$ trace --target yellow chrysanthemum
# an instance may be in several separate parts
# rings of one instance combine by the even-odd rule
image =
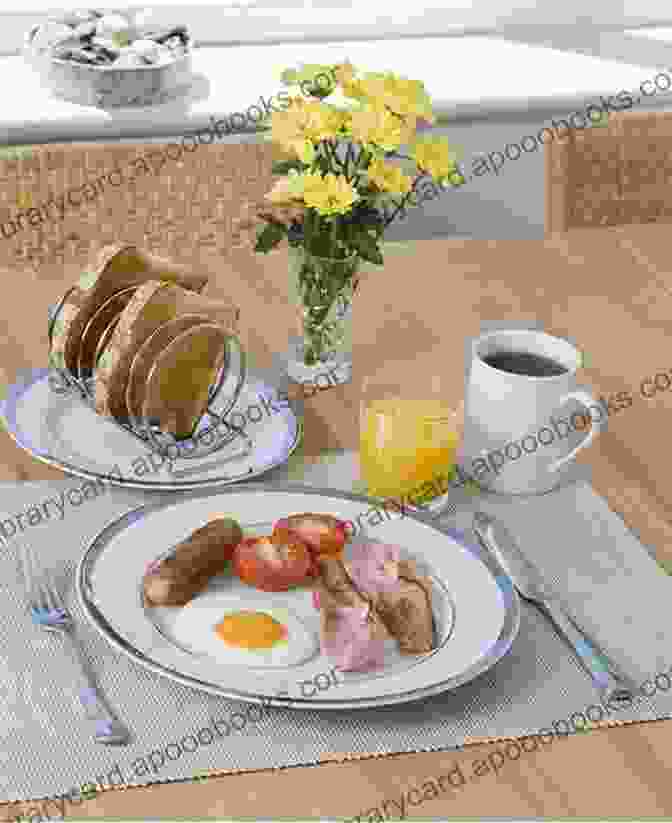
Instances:
[[[384,73],[368,73],[356,83],[356,89],[360,96],[378,106],[385,106],[398,115],[404,118],[422,119],[433,125],[435,121],[430,99],[422,82],[398,76],[391,72]]]
[[[411,191],[412,185],[412,180],[405,174],[399,166],[388,163],[381,159],[376,159],[371,164],[367,170],[368,179],[381,191],[397,194],[406,194]]]
[[[339,85],[343,86],[353,81],[356,76],[356,69],[353,64],[347,60],[343,63],[333,65],[333,74],[336,81]]]
[[[341,64],[335,64],[333,68],[334,77],[343,94],[350,99],[357,100],[362,102],[366,100],[366,91],[362,84],[362,80],[353,64],[347,61]]]
[[[353,75],[354,76],[345,76],[340,84],[344,95],[348,98],[362,102],[367,101],[367,90],[362,84],[362,80]]]
[[[275,112],[271,115],[271,139],[286,150],[294,153],[305,163],[312,163],[315,155],[314,146],[321,141],[337,137],[344,121],[342,114],[319,101],[312,100],[308,101],[298,98],[291,98],[290,104],[285,111]]]
[[[329,216],[337,214],[345,214],[360,197],[357,192],[343,175],[335,175],[330,172],[323,176],[317,173],[310,173],[305,175],[304,196],[304,202],[307,207],[314,208],[320,215]]]
[[[346,60],[344,63],[336,64],[333,68],[334,77],[341,91],[344,96],[353,100],[364,100],[365,96],[364,91],[360,86],[360,82],[357,75],[357,71],[353,64]]]
[[[416,141],[410,148],[410,155],[421,170],[440,182],[448,181],[450,177],[457,171],[456,166],[457,159],[455,154],[451,149],[446,138],[429,138]]]
[[[349,112],[346,122],[346,126],[353,139],[365,145],[375,145],[387,151],[395,151],[410,140],[415,130],[415,123],[408,123],[393,114],[385,108],[373,106],[357,111]]]
[[[272,190],[263,197],[272,203],[280,205],[285,204],[289,204],[298,201],[302,201],[305,185],[305,175],[291,169],[286,177],[283,177],[276,182]]]

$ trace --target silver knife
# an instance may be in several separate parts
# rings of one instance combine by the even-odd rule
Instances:
[[[591,677],[598,690],[607,703],[631,704],[637,687],[632,680],[619,669],[583,632],[566,612],[557,595],[545,581],[538,570],[524,555],[510,533],[502,523],[489,515],[478,511],[474,514],[473,527],[479,540],[485,549],[495,556],[509,576],[522,597],[532,602],[545,613],[559,632],[570,644],[584,668]],[[498,531],[495,537],[495,525]]]

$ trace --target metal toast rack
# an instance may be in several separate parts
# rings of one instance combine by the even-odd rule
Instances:
[[[190,437],[179,439],[172,434],[161,430],[157,422],[147,418],[133,416],[127,420],[105,417],[108,421],[146,443],[153,452],[171,460],[200,458],[212,454],[237,441],[241,448],[225,460],[237,459],[251,452],[255,444],[242,428],[234,425],[224,419],[231,411],[238,399],[246,379],[246,363],[245,354],[237,337],[229,333],[225,361],[209,390],[207,408]],[[83,367],[81,353],[82,345],[101,314],[119,307],[99,338],[94,358],[94,365],[114,332],[121,310],[137,287],[133,286],[121,290],[110,296],[88,321],[79,340],[80,346],[75,373],[56,364],[52,356],[54,326],[66,300],[75,287],[68,290],[57,304],[49,308],[49,388],[58,395],[78,393],[85,404],[95,411],[95,371]]]

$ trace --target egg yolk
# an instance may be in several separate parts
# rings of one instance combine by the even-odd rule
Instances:
[[[228,645],[246,649],[265,649],[270,648],[287,637],[287,630],[284,625],[265,613],[249,611],[241,611],[227,615],[215,627],[215,631],[218,637]]]

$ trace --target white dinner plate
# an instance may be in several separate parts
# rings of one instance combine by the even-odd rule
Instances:
[[[268,487],[257,483],[188,495],[176,501],[143,505],[108,525],[90,544],[77,569],[76,588],[81,604],[92,623],[113,646],[156,673],[210,693],[246,701],[307,709],[363,708],[412,701],[458,687],[487,670],[507,653],[519,627],[520,607],[516,593],[498,563],[479,547],[463,544],[419,515],[383,514],[373,508],[371,499],[357,495],[292,485]],[[425,655],[400,656],[394,640],[389,641],[384,666],[369,673],[338,673],[338,684],[314,696],[303,684],[331,671],[332,663],[319,651],[305,662],[283,668],[225,662],[203,651],[203,634],[186,637],[179,607],[145,608],[142,596],[142,580],[147,566],[214,517],[229,516],[239,521],[246,536],[270,534],[273,522],[292,513],[311,512],[332,514],[356,525],[352,540],[373,540],[400,545],[403,556],[415,559],[420,572],[432,578],[436,649]],[[202,597],[222,607],[239,597],[237,608],[257,609],[266,600],[268,608],[289,610],[316,637],[319,627],[319,615],[312,602],[312,593],[304,588],[281,593],[264,593],[245,585],[231,575],[214,579]]]
[[[33,369],[11,386],[0,410],[10,434],[17,443],[37,459],[77,476],[108,481],[114,485],[145,490],[167,491],[199,489],[230,484],[259,475],[286,462],[301,440],[301,426],[295,402],[279,398],[277,389],[256,375],[249,373],[237,402],[225,420],[242,427],[255,446],[246,454],[244,438],[240,438],[209,455],[196,458],[179,458],[172,462],[153,453],[146,443],[109,420],[97,414],[76,394],[57,394],[50,389],[48,381],[49,369]]]

